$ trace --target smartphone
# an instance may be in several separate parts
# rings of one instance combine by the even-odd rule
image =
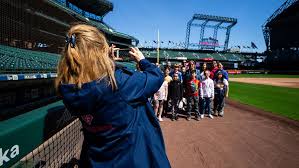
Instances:
[[[126,58],[130,59],[130,56],[129,51],[132,49],[130,48],[122,48],[114,51],[114,55],[116,58],[123,57],[121,58]]]

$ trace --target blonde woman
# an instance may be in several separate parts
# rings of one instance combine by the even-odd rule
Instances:
[[[74,26],[67,32],[66,45],[58,67],[58,76],[56,80],[56,87],[58,92],[61,96],[66,107],[72,114],[79,117],[82,123],[84,138],[80,161],[80,167],[128,167],[132,168],[136,167],[171,167],[165,152],[164,142],[159,124],[151,106],[146,99],[151,96],[159,89],[163,82],[163,76],[160,70],[145,59],[143,55],[138,48],[132,48],[129,53],[137,62],[143,72],[132,72],[128,70],[116,67],[112,58],[109,54],[109,47],[103,34],[94,27],[80,24]]]

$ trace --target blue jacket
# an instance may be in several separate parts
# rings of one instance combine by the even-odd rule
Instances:
[[[179,70],[178,75],[179,79],[182,83],[183,79],[182,74]],[[174,71],[173,69],[169,74],[169,77],[170,75],[173,79]]]
[[[187,81],[191,79],[191,70],[189,70],[186,72],[185,79],[183,79]],[[196,75],[197,79],[201,81],[202,79],[201,80],[200,70],[199,69],[195,69],[196,73]]]
[[[81,89],[77,89],[73,84],[60,85],[60,91],[63,97],[63,101],[65,105],[74,115],[79,116],[83,126],[84,140],[81,155],[80,163],[82,167],[111,168],[163,168],[171,167],[166,154],[164,142],[161,129],[153,110],[148,100],[149,97],[158,91],[163,82],[163,75],[159,68],[144,59],[140,61],[140,67],[143,72],[132,72],[123,68],[116,68],[115,75],[118,88],[116,91],[112,91],[111,87],[107,85],[107,80],[104,79],[83,84]]]
[[[217,79],[217,75],[216,74],[220,71],[221,71],[224,78],[228,81],[229,81],[229,76],[227,71],[223,69],[218,69],[215,74],[214,76],[214,80]]]

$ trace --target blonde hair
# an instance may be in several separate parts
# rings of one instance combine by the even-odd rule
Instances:
[[[70,37],[74,35],[76,39],[75,45],[73,48],[70,43],[66,43],[64,50],[58,66],[57,73],[57,77],[55,81],[55,86],[58,92],[59,92],[58,88],[60,84],[74,84],[80,89],[83,83],[91,82],[91,81],[99,79],[100,80],[107,77],[109,86],[110,84],[113,90],[117,89],[116,81],[114,76],[115,66],[114,61],[109,56],[109,46],[105,37],[98,29],[92,26],[83,24],[79,24],[71,27],[67,33],[67,36]]]

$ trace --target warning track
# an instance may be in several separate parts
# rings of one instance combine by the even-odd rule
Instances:
[[[299,166],[299,125],[297,121],[288,122],[280,120],[276,120],[275,117],[270,117],[266,115],[260,115],[256,113],[256,109],[252,110],[247,108],[241,108],[230,103],[226,105],[225,118],[220,118],[216,117],[213,119],[205,118],[200,121],[193,120],[189,122],[182,118],[176,123],[166,119],[161,123],[168,156],[173,168],[190,168],[211,167],[244,168],[248,167],[279,168],[283,167],[294,168]]]

